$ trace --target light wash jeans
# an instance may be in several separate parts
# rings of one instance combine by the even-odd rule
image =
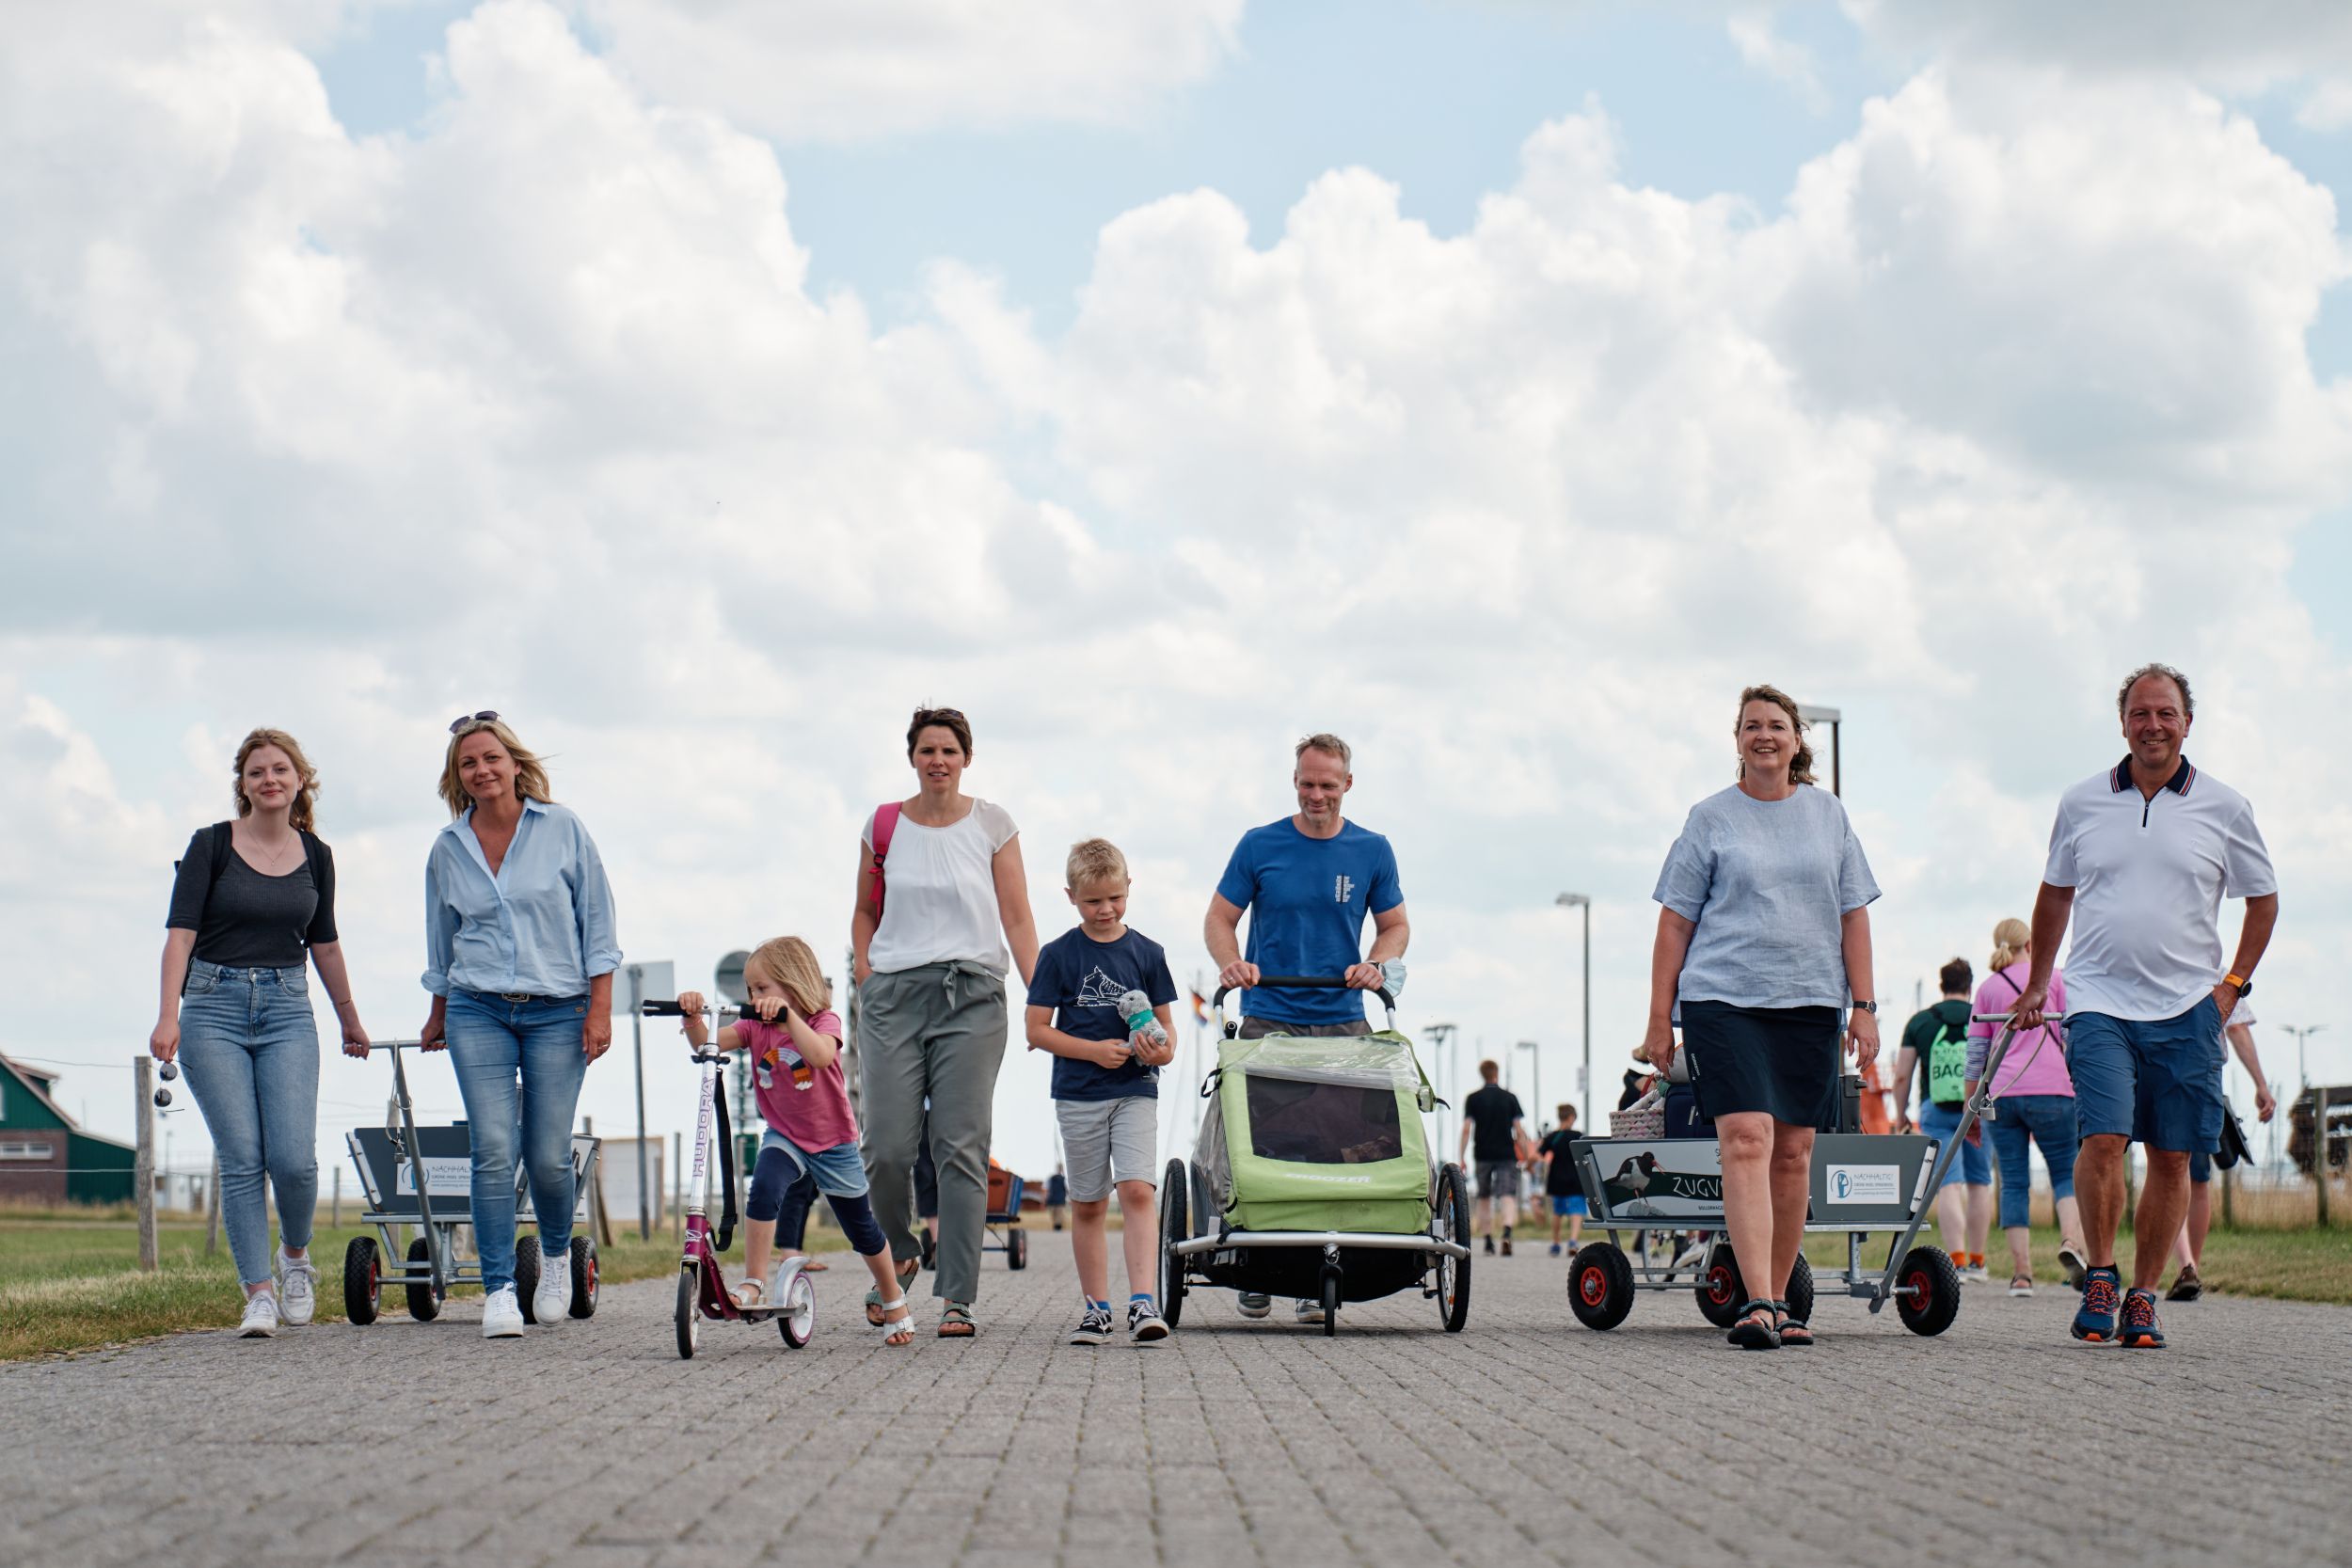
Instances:
[[[576,1192],[570,1140],[586,1065],[582,1037],[588,1007],[587,996],[512,1002],[494,994],[452,989],[444,1014],[448,1048],[468,1116],[471,1154],[471,1213],[485,1293],[513,1284],[516,1243],[516,1167],[518,1152],[527,1172],[544,1259],[562,1257],[570,1244]]]
[[[250,1287],[274,1277],[264,1180],[274,1190],[282,1241],[288,1248],[307,1248],[311,1239],[317,1189],[316,1117],[320,1047],[303,967],[230,969],[192,958],[180,1006],[181,1043],[177,1059],[212,1136],[219,1160],[221,1212],[239,1279]]]

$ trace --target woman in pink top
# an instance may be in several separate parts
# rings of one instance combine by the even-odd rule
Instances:
[[[803,1171],[811,1176],[827,1197],[844,1232],[873,1275],[881,1311],[877,1323],[886,1343],[897,1348],[912,1343],[911,1312],[892,1267],[888,1243],[873,1213],[855,1123],[839,1058],[843,1022],[829,1008],[830,990],[812,948],[797,936],[765,942],[751,953],[743,975],[750,1001],[740,1021],[719,1031],[719,1049],[752,1052],[756,1101],[767,1125],[746,1197],[746,1277],[733,1294],[740,1307],[764,1306],[774,1288],[770,1264],[786,1191]],[[678,998],[688,1040],[698,1048],[707,1037],[699,992]]]
[[[2013,1039],[1991,1086],[1998,1114],[1988,1124],[2000,1171],[1999,1217],[2013,1259],[2010,1295],[2029,1296],[2033,1292],[2029,1221],[2029,1141],[2039,1145],[2050,1176],[2061,1239],[2059,1259],[2074,1288],[2080,1289],[2086,1269],[2073,1174],[2080,1134],[2074,1089],[2058,1024],[2050,1022]],[[1989,974],[1978,990],[1973,1011],[1979,1015],[2009,1013],[2028,979],[2031,964],[2029,926],[2011,917],[1995,926]],[[1964,1090],[1972,1097],[1984,1071],[1995,1025],[1971,1022]],[[2063,1017],[2066,1006],[2062,975],[2053,970],[2046,1013],[2054,1021]]]

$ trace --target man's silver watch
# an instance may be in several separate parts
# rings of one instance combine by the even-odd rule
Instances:
[[[1853,999],[1851,1005],[1854,1009],[1870,1013],[1874,1016],[1878,1013],[1878,1004],[1873,1000]]]

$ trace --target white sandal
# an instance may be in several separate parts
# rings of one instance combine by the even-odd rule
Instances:
[[[730,1292],[732,1301],[739,1310],[755,1309],[767,1304],[767,1292],[764,1281],[755,1277],[747,1277]],[[755,1299],[746,1300],[746,1291],[755,1292]]]
[[[901,1295],[881,1304],[884,1320],[872,1325],[881,1335],[885,1345],[895,1349],[904,1348],[913,1342],[914,1335],[911,1305],[902,1291]],[[902,1343],[894,1345],[890,1344],[893,1335],[903,1334],[906,1338]],[[893,1311],[903,1311],[905,1316],[895,1321],[889,1317]]]

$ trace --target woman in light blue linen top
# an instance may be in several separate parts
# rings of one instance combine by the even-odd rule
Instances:
[[[1814,1132],[1834,1122],[1843,1035],[1866,1072],[1879,1049],[1867,907],[1880,893],[1837,797],[1814,785],[1798,705],[1783,692],[1761,685],[1743,691],[1734,732],[1740,768],[1737,784],[1694,805],[1662,868],[1655,895],[1661,907],[1653,957],[1651,1010],[1645,1051],[1662,1072],[1675,1057],[1673,1024],[1678,1009],[1701,1111],[1718,1130],[1727,1232],[1753,1298],[1730,1330],[1731,1342],[1753,1350],[1812,1344],[1810,1325],[1787,1312],[1787,1284],[1804,1233]]]
[[[448,1048],[468,1113],[471,1148],[471,1210],[485,1293],[484,1337],[518,1337],[526,1320],[516,1288],[516,1161],[525,1164],[539,1236],[540,1269],[530,1317],[543,1325],[558,1323],[572,1308],[571,1231],[576,1195],[570,1138],[585,1070],[612,1043],[612,976],[621,962],[611,890],[595,843],[576,815],[551,801],[545,768],[495,714],[482,712],[453,722],[439,790],[453,817],[435,840],[426,867],[427,967],[421,981],[434,998],[422,1037],[426,1051]]]

